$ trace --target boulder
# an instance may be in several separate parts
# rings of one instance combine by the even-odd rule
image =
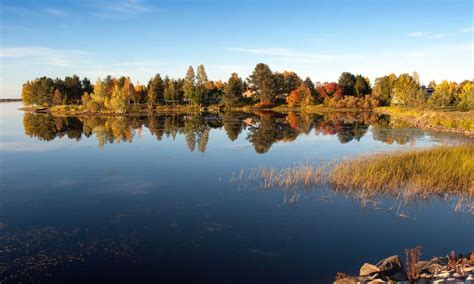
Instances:
[[[398,255],[394,255],[384,259],[378,262],[376,266],[384,275],[389,276],[397,274],[402,272],[402,265],[400,259]]]
[[[390,276],[387,276],[388,279],[394,281],[398,282],[407,281],[408,279],[406,275],[405,274],[405,273],[400,272],[395,274],[394,274]]]
[[[368,263],[364,263],[360,269],[360,271],[359,275],[362,276],[366,276],[371,274],[376,273],[380,271],[378,267],[374,265]]]

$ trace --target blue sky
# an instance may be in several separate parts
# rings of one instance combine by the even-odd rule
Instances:
[[[257,63],[265,62],[275,71],[293,70],[303,77],[309,76],[315,81],[335,81],[343,70],[367,76],[373,81],[377,77],[389,73],[418,72],[423,82],[445,79],[457,81],[474,78],[473,39],[473,5],[471,0],[393,0],[329,1],[237,0],[229,1],[207,0],[203,1],[181,0],[155,1],[147,0],[76,0],[49,1],[43,0],[0,0],[0,61],[0,97],[19,97],[22,83],[40,76],[61,77],[73,74],[89,77],[93,81],[108,74],[129,76],[135,81],[145,82],[156,73],[168,74],[172,77],[183,77],[189,65],[204,64],[211,80],[226,80],[233,71],[246,78]]]

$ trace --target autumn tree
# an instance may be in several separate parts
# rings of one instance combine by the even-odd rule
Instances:
[[[289,107],[294,107],[298,105],[305,106],[310,105],[312,102],[312,98],[310,89],[304,84],[301,84],[299,87],[294,90],[286,97],[286,101]]]
[[[196,82],[196,88],[194,96],[195,98],[196,103],[200,103],[204,102],[207,97],[208,91],[208,90],[213,87],[208,85],[212,85],[212,82],[209,82],[207,74],[204,66],[202,64],[197,67]]]
[[[256,66],[252,74],[250,75],[248,80],[250,84],[252,90],[256,91],[261,103],[270,104],[274,103],[275,99],[275,84],[273,74],[268,65],[259,62]]]
[[[53,104],[56,105],[61,105],[63,101],[63,97],[61,91],[57,88],[56,88],[53,94],[52,101]]]
[[[405,73],[400,75],[397,79],[393,91],[393,96],[391,104],[401,105],[408,106],[414,106],[419,105],[423,103],[425,99],[425,95],[419,83],[416,78],[409,75]]]
[[[325,82],[322,84],[318,84],[316,88],[316,90],[320,97],[324,100],[324,99],[333,98],[342,98],[343,94],[343,90],[341,86],[338,83],[334,82]]]
[[[278,94],[289,94],[291,91],[296,89],[302,82],[301,78],[294,72],[290,71],[285,71],[282,73],[276,72],[274,73],[275,91]]]
[[[238,75],[237,73],[232,73],[231,77],[230,77],[226,86],[225,86],[223,98],[223,102],[226,107],[231,107],[236,105],[242,98],[243,88],[243,84],[242,80]]]
[[[443,107],[449,105],[451,105],[454,101],[456,95],[457,89],[457,84],[454,82],[449,82],[445,80],[444,79],[441,83],[436,85],[433,93],[431,97],[430,99],[429,97],[428,103],[433,106],[438,106]]]
[[[393,90],[395,86],[395,83],[397,79],[395,75],[394,74],[390,74],[390,75],[377,78],[375,81],[374,87],[372,91],[372,97],[376,100],[378,105],[382,106],[386,106],[390,105],[390,102],[393,95]]]
[[[25,106],[35,104],[36,99],[34,97],[34,90],[33,83],[29,81],[27,81],[27,82],[23,84],[22,89],[21,97],[22,101]]]
[[[456,108],[461,111],[466,111],[473,110],[474,108],[474,81],[468,81],[460,84],[461,86],[458,91],[456,95],[456,99],[455,102],[456,104]]]
[[[184,98],[194,104],[196,104],[200,102],[199,100],[199,96],[196,95],[196,83],[194,70],[192,66],[189,66],[184,81],[183,88],[184,94]]]

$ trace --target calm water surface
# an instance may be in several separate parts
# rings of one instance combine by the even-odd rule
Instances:
[[[447,254],[452,249],[461,252],[473,250],[473,218],[466,208],[455,208],[459,198],[434,198],[404,202],[392,197],[380,197],[376,206],[362,203],[358,198],[324,189],[289,192],[278,188],[263,190],[251,185],[243,186],[230,182],[231,177],[242,170],[264,166],[287,167],[302,163],[318,164],[361,154],[428,146],[437,144],[472,143],[471,139],[458,135],[429,132],[407,127],[386,117],[367,114],[314,115],[280,114],[266,112],[188,115],[161,115],[138,117],[79,118],[75,117],[62,118],[41,114],[26,114],[17,110],[19,103],[2,103],[0,111],[0,282],[136,282],[215,282],[329,283],[338,271],[356,274],[362,262],[374,262],[391,254],[404,255],[404,248],[422,245],[424,257]]]

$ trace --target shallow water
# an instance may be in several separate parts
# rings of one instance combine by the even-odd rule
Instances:
[[[473,218],[467,208],[456,208],[458,197],[412,200],[406,203],[391,197],[381,197],[373,202],[364,203],[356,197],[334,192],[330,189],[260,189],[255,186],[230,182],[231,178],[243,170],[264,166],[288,167],[301,163],[321,164],[356,155],[440,144],[473,143],[472,139],[460,135],[423,131],[392,121],[388,117],[371,114],[307,115],[290,114],[286,115],[267,112],[188,115],[167,115],[97,118],[71,117],[63,118],[40,114],[26,114],[17,110],[19,103],[2,103],[0,111],[0,281],[69,282],[94,282],[107,281],[130,282],[303,282],[330,283],[338,271],[355,274],[363,262],[375,262],[394,253],[403,256],[404,248],[422,245],[424,257],[447,254],[452,250],[463,252],[473,249]]]

